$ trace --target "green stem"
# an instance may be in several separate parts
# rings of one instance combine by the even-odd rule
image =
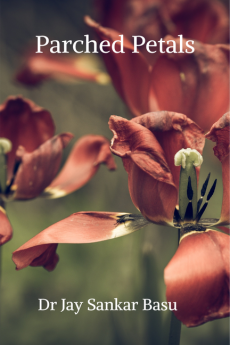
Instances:
[[[170,325],[169,338],[168,345],[178,345],[180,344],[181,326],[181,321],[179,321],[176,317],[172,311],[171,313],[171,318]],[[180,236],[180,229],[178,229],[178,244],[179,246]]]
[[[160,301],[159,291],[159,287],[157,283],[158,271],[157,266],[157,262],[155,256],[153,243],[154,238],[152,234],[152,229],[149,228],[145,229],[142,245],[142,287],[143,291],[142,293],[143,297],[151,300],[152,301]],[[149,310],[144,313],[145,334],[144,343],[146,345],[151,345],[153,344],[158,345],[162,344],[162,336],[163,330],[161,317],[161,313]]]
[[[6,187],[7,175],[7,158],[3,150],[3,148],[0,142],[0,192],[4,193]],[[0,205],[1,207],[1,203],[0,201]]]
[[[170,325],[169,340],[168,345],[179,345],[180,343],[181,326],[181,322],[177,319],[173,312],[171,312],[171,320]]]

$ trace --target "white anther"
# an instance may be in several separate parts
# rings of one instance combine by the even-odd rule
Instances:
[[[203,161],[203,157],[202,156],[197,150],[189,148],[185,149],[182,149],[175,154],[174,158],[174,162],[175,166],[180,166],[180,165],[185,169],[187,162],[189,162],[193,164],[196,167],[201,165]]]

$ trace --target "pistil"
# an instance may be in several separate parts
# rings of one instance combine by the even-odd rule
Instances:
[[[201,165],[203,161],[203,157],[201,155],[197,150],[188,148],[187,149],[183,149],[177,152],[174,158],[174,162],[176,166],[181,165],[180,177],[179,190],[179,213],[181,220],[187,222],[195,219],[197,214],[197,180],[196,171],[195,167],[197,167]]]

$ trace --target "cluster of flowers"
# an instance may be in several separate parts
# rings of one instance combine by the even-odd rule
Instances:
[[[58,243],[87,243],[105,240],[128,234],[141,228],[149,222],[181,228],[181,240],[177,251],[165,269],[165,279],[167,300],[177,302],[176,317],[189,327],[196,326],[213,319],[229,316],[229,229],[223,226],[229,225],[230,198],[229,193],[229,165],[230,113],[226,113],[229,107],[229,46],[226,42],[228,38],[228,17],[222,4],[217,1],[180,1],[156,0],[148,1],[116,0],[110,2],[110,7],[106,6],[106,1],[100,0],[97,5],[101,26],[87,16],[84,21],[97,33],[98,41],[107,40],[112,44],[119,39],[120,31],[124,36],[124,54],[108,53],[103,58],[115,88],[133,115],[131,121],[114,115],[110,117],[109,126],[113,133],[110,150],[107,139],[97,136],[85,136],[78,141],[63,169],[55,179],[60,162],[61,152],[72,136],[66,133],[53,137],[54,126],[49,113],[37,107],[29,101],[11,97],[0,109],[0,136],[9,139],[14,147],[8,154],[7,186],[0,194],[1,199],[28,199],[41,195],[49,197],[62,196],[80,187],[92,177],[100,163],[106,163],[110,169],[116,168],[111,153],[121,157],[128,176],[128,184],[132,201],[142,215],[110,212],[78,212],[44,230],[14,252],[13,259],[18,269],[30,266],[43,266],[49,270],[54,269],[58,261],[56,250]],[[214,153],[222,165],[223,199],[220,219],[201,219],[202,214],[214,190],[212,186],[201,212],[198,207],[192,216],[188,206],[183,218],[178,210],[180,177],[180,168],[174,165],[174,155],[183,148],[202,153],[206,138],[215,142]],[[99,71],[83,71],[74,64],[68,64],[62,59],[44,53],[42,57],[31,54],[27,55],[25,64],[17,76],[18,80],[30,85],[35,85],[50,77],[57,77],[60,73],[96,81],[101,80]],[[145,51],[132,55],[133,47],[129,39],[134,33],[156,41],[163,36],[180,34],[195,41],[193,54],[178,53],[150,54]],[[0,208],[1,244],[9,240],[12,231],[4,210]],[[193,191],[189,181],[187,192],[188,204],[193,200]],[[201,201],[207,189],[208,179],[201,190]],[[223,232],[207,229],[211,226],[220,227]],[[197,179],[200,168],[196,168]],[[174,38],[178,45],[180,39]]]

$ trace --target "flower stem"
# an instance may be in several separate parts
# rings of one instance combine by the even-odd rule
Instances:
[[[180,343],[181,326],[181,322],[177,319],[173,312],[171,312],[171,320],[170,325],[169,340],[168,345],[179,345]]]
[[[168,345],[178,345],[180,344],[181,326],[181,321],[179,321],[176,317],[172,311],[171,313],[171,318],[170,325],[169,338]],[[179,246],[180,236],[180,229],[178,229],[178,244]]]
[[[151,228],[145,229],[142,245],[142,281],[143,285],[142,288],[142,293],[143,297],[152,301],[160,301],[160,295],[159,286],[157,283],[158,271],[157,266],[156,253],[154,253],[154,248],[153,244],[155,239]],[[144,313],[144,323],[145,327],[143,343],[146,345],[151,345],[153,344],[158,345],[162,344],[162,339],[163,329],[162,324],[161,313],[149,310]]]

